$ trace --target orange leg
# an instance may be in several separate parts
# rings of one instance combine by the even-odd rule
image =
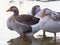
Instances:
[[[23,38],[27,37],[26,36],[25,33],[22,33],[21,36]]]

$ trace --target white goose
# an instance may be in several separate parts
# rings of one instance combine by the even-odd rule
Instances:
[[[45,31],[51,32],[54,33],[54,39],[56,42],[56,33],[59,32],[60,32],[60,15],[54,15],[50,9],[46,8],[41,11],[41,15],[40,15],[42,19],[41,19],[39,23],[40,27],[44,32],[44,36],[45,35]]]
[[[7,23],[7,27],[11,30],[15,30],[19,35],[20,33],[22,38],[30,35],[31,33],[32,35],[37,32],[40,28],[37,27],[39,27],[38,22],[39,22],[39,18],[34,17],[30,15],[26,14],[19,15],[19,12],[17,7],[15,6],[10,7],[7,11],[7,12],[11,11],[15,13],[10,17],[8,18]]]

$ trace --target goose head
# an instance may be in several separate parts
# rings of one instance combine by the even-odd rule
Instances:
[[[15,6],[11,6],[7,11],[7,12],[11,11],[14,12],[14,15],[18,15],[19,13],[19,11],[17,7]]]
[[[41,18],[45,17],[46,16],[51,16],[52,12],[53,11],[47,8],[46,8],[42,10],[41,13]]]
[[[34,17],[34,15],[38,13],[36,12],[39,12],[41,10],[39,5],[35,5],[32,9],[32,14]]]

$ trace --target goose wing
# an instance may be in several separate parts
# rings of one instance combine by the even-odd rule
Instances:
[[[51,16],[51,18],[55,21],[60,21],[60,15],[55,15]]]
[[[39,19],[34,17],[30,15],[23,14],[23,15],[16,16],[16,18],[15,18],[18,22],[31,25],[37,24],[39,21]]]

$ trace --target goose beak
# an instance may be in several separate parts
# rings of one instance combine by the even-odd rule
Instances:
[[[42,13],[41,18],[43,18],[47,15],[45,13]]]
[[[7,12],[11,11],[10,7],[6,12]]]

